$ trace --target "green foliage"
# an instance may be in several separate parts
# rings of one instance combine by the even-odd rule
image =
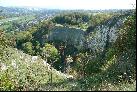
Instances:
[[[0,30],[0,46],[6,46],[6,39],[3,31]]]
[[[16,40],[16,44],[17,46],[16,47],[20,49],[22,48],[22,44],[26,42],[30,42],[32,39],[32,34],[28,31],[24,31],[20,32],[15,32],[15,35],[14,33]]]
[[[41,58],[37,58],[37,60],[32,60],[32,56],[25,54],[22,52],[18,50],[11,48],[6,48],[5,53],[2,59],[0,59],[1,63],[0,64],[1,68],[0,77],[0,90],[3,91],[28,91],[45,90],[41,88],[50,82],[51,78],[50,80],[51,73],[52,71],[52,75],[53,79],[52,82],[55,83],[61,82],[61,81],[65,79],[66,78],[62,76],[57,74],[55,69],[51,71],[51,67],[46,65]],[[7,56],[8,53],[8,58]]]
[[[79,29],[69,28],[73,26],[85,29],[89,26],[88,31],[93,31],[95,26],[101,25],[106,23],[108,19],[111,19],[114,14],[103,13],[99,13],[94,15],[89,16],[88,14],[75,13],[63,14],[52,19],[52,21],[44,21],[35,26],[30,28],[26,31],[16,32],[6,32],[0,31],[0,66],[1,70],[0,75],[0,90],[8,91],[15,90],[20,91],[43,90],[49,89],[50,88],[42,89],[42,86],[47,87],[51,81],[51,74],[52,72],[53,81],[52,90],[56,89],[57,90],[62,88],[57,86],[65,87],[62,89],[72,90],[93,90],[97,91],[112,90],[135,90],[136,69],[136,25],[135,27],[136,21],[136,11],[134,14],[128,16],[122,27],[118,30],[116,30],[118,33],[118,37],[115,42],[110,45],[111,46],[106,47],[105,53],[100,53],[92,52],[87,48],[87,44],[85,40],[85,32]],[[55,69],[51,68],[46,62],[50,63],[56,69],[61,70],[59,66],[63,66],[63,70],[66,65],[64,64],[68,55],[72,56],[73,61],[70,70],[68,70],[70,74],[72,74],[74,78],[80,79],[80,81],[72,80],[62,83],[64,76],[60,76],[60,74],[57,74]],[[10,30],[14,30],[14,24],[18,26],[16,22],[12,24],[8,22],[9,23],[5,23],[9,29]],[[14,41],[15,40],[17,44],[13,46],[23,50],[27,55],[15,49],[7,47],[14,45]],[[105,26],[113,27],[118,19],[122,17],[117,16],[112,20],[114,20],[111,24]],[[34,60],[30,55],[41,56],[44,60],[40,59]],[[64,25],[61,27],[55,27],[54,23],[58,23]],[[93,32],[93,34],[93,39],[95,36]],[[12,38],[16,38],[14,40]],[[67,26],[69,27],[62,27]],[[126,86],[127,88],[123,87]]]
[[[42,56],[44,59],[48,59],[49,63],[53,63],[58,60],[59,53],[58,52],[58,51],[54,46],[47,43],[46,43],[44,47],[42,49]]]
[[[27,42],[22,44],[23,51],[29,54],[33,54],[33,46],[31,42]]]
[[[33,49],[34,53],[32,54],[36,55],[40,55],[41,53],[41,47],[39,42],[37,41],[32,41],[34,48]]]
[[[79,25],[80,23],[84,23],[89,21],[89,16],[90,15],[81,13],[76,12],[68,14],[63,14],[59,16],[57,16],[51,20],[55,23],[61,24],[65,25],[63,24],[74,25]]]
[[[7,39],[4,31],[0,30],[0,60],[2,58],[4,50],[6,49],[4,48],[8,48],[6,47],[13,45],[11,43],[11,39]]]
[[[48,37],[50,34],[51,30],[54,26],[54,24],[50,21],[44,21],[40,23],[39,23],[36,31],[32,33],[33,39],[34,40],[40,41],[38,42],[42,45],[43,45],[48,41]]]
[[[125,20],[125,22],[122,29],[120,31],[120,35],[118,39],[117,40],[116,44],[117,50],[119,53],[123,51],[128,51],[130,49],[135,49],[136,47],[136,25],[135,27],[136,21],[136,15],[132,15],[134,16],[129,16],[127,20],[126,22]]]
[[[112,80],[116,82],[128,82],[132,83],[132,80],[135,80],[136,74],[135,68],[136,66],[136,46],[135,48],[136,44],[136,28],[135,24],[136,20],[135,16],[137,15],[133,14],[133,15],[128,17],[126,21],[124,23],[123,27],[121,27],[120,31],[119,29],[120,34],[116,41],[112,46],[113,47],[109,48],[106,54],[106,59],[104,60],[106,60],[104,64],[105,71],[108,75],[108,79],[109,77],[112,82]]]
[[[114,14],[104,13],[96,13],[98,14],[93,15],[95,14],[91,14],[90,19],[90,21],[88,23],[88,27],[86,31],[88,32],[88,33],[93,31],[96,26],[100,25],[104,22],[110,19],[114,16]],[[109,24],[109,26],[110,26],[110,25]]]
[[[16,40],[21,42],[26,41],[30,41],[32,38],[32,34],[28,31],[23,31],[21,32],[15,32]]]
[[[10,80],[8,73],[7,72],[5,73],[0,76],[0,80],[1,84],[0,85],[0,89],[6,91],[13,91],[14,87],[14,82]]]
[[[85,77],[89,75],[87,71],[90,71],[89,69],[87,70],[87,65],[89,62],[89,53],[86,52],[84,53],[85,52],[77,54],[75,59],[73,60],[75,60],[72,68],[74,70],[72,70],[74,74],[71,75],[73,75],[80,79],[81,78]],[[90,66],[90,68],[91,68],[91,67]]]
[[[120,71],[124,70],[124,72],[126,72],[128,76],[132,76],[133,79],[135,76],[136,70],[135,72],[136,54],[136,25],[135,27],[136,21],[136,14],[134,13],[133,15],[128,17],[120,31],[121,34],[120,35],[116,41],[115,45],[114,43],[115,49],[116,50],[115,53],[117,56],[119,61],[120,61],[122,62],[119,62],[125,64],[120,68],[124,68],[119,70],[122,70]],[[120,64],[119,63],[117,64],[116,65]]]
[[[95,15],[92,14],[90,17],[90,26],[95,26],[100,24],[104,21],[111,18],[113,15],[108,13],[104,14],[106,13],[99,13]]]

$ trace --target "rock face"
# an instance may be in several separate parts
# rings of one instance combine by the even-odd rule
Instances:
[[[90,30],[93,31],[87,35],[87,45],[88,43],[87,48],[92,49],[92,51],[96,52],[100,52],[104,50],[104,46],[106,45],[106,41],[108,40],[110,44],[111,43],[115,42],[118,36],[118,31],[120,27],[121,27],[125,20],[127,16],[123,15],[119,16],[115,16],[101,24],[95,27],[94,30]],[[108,39],[107,37],[108,35]]]
[[[64,42],[69,45],[73,45],[78,48],[82,47],[83,45],[83,43],[85,39],[84,35],[85,36],[84,34],[86,33],[82,30],[73,28],[63,27],[55,27],[50,34],[48,40],[51,41],[59,41]]]
[[[71,28],[63,27],[57,27],[53,29],[49,36],[48,40],[51,41],[58,41],[56,40],[60,41],[65,42],[68,44],[72,44],[78,49],[82,49],[83,47],[87,49],[89,49],[95,52],[101,52],[103,51],[105,46],[108,40],[109,43],[111,43],[115,42],[119,34],[119,29],[123,24],[126,19],[130,14],[125,14],[121,15],[116,15],[100,24],[96,26],[92,29],[91,29],[89,33],[87,33],[84,31],[80,29]]]

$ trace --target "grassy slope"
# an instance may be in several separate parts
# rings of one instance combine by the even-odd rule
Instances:
[[[1,62],[1,66],[0,79],[1,81],[0,90],[33,90],[41,90],[42,85],[50,84],[51,74],[51,67],[46,63],[44,63],[42,59],[38,57],[37,59],[33,61],[31,56],[24,53],[23,52],[13,48],[7,48],[4,53],[6,55],[2,57],[4,58],[0,60]],[[52,81],[53,83],[57,83],[62,81],[67,78],[66,77],[67,75],[61,73],[52,68],[52,75],[53,79]],[[46,90],[45,88],[44,90]],[[49,90],[48,88],[47,90]]]

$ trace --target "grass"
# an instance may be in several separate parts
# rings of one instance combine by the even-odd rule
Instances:
[[[99,77],[95,76],[97,77],[92,77],[84,79],[71,81],[64,81],[63,83],[57,84],[56,85],[58,86],[53,86],[55,87],[51,90],[56,91],[56,90],[63,91],[136,91],[136,83],[135,79],[134,82],[132,84],[128,83],[123,83],[115,84],[108,82],[107,81],[102,79],[102,76]]]
[[[32,62],[32,56],[26,54],[21,51],[15,50],[17,49],[8,48],[5,50],[5,54],[1,60],[0,65],[1,65],[0,80],[1,84],[0,86],[0,90],[8,91],[21,90],[23,91],[38,90],[40,89],[41,85],[45,84],[50,83],[51,77],[51,71],[52,73],[53,81],[51,82],[56,83],[63,81],[66,78],[63,76],[61,76],[57,74],[55,68],[52,72],[48,67],[48,66],[44,64],[43,60],[40,58],[39,58],[34,62]]]

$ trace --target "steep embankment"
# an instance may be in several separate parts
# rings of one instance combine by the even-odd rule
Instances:
[[[98,52],[102,52],[104,49],[107,43],[114,43],[116,40],[119,34],[119,30],[121,26],[122,26],[124,22],[130,14],[124,14],[122,15],[118,15],[114,16],[111,18],[98,25],[95,27],[93,28],[95,29],[90,30],[90,32],[87,36],[88,40],[87,38],[87,45],[88,43],[87,47],[91,49],[93,50],[91,51]]]
[[[41,57],[35,56],[31,56],[24,53],[23,52],[13,48],[6,48],[5,52],[4,50],[4,55],[2,59],[1,57],[0,64],[1,68],[0,77],[1,81],[0,90],[34,90],[42,90],[41,87],[43,85],[50,84],[51,82],[53,83],[57,83],[67,79],[68,78],[72,78],[72,76],[64,74],[51,67],[48,63],[40,58]],[[52,77],[51,75],[52,73]],[[47,90],[49,90],[48,88]]]

